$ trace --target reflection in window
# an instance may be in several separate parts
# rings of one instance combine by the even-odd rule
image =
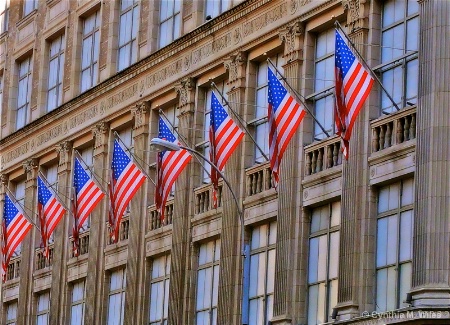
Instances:
[[[309,243],[308,276],[308,324],[319,324],[331,321],[332,310],[337,303],[338,272],[339,254],[339,231],[341,215],[341,205],[339,201],[313,209],[311,217],[311,233]]]
[[[377,311],[384,311],[407,307],[403,302],[406,298],[407,293],[411,287],[412,263],[413,210],[414,194],[414,179],[408,179],[391,185],[383,187],[379,190],[378,202],[377,239],[376,262],[376,277],[377,281],[376,298],[376,305]]]
[[[181,8],[181,0],[161,0],[160,14],[159,45],[160,49],[161,48],[167,45],[180,36],[180,32],[181,16],[180,12]]]
[[[70,325],[84,325],[85,303],[85,280],[76,283],[72,286],[71,309],[71,318]]]
[[[36,321],[36,325],[48,325],[49,323],[49,316],[50,298],[50,294],[51,293],[47,292],[46,293],[38,294],[37,298]]]
[[[139,0],[121,0],[120,7],[119,36],[118,65],[118,72],[129,66],[137,61],[138,54],[137,37],[139,25]]]
[[[232,1],[230,0],[204,0],[206,1],[205,6],[206,4],[205,17],[209,17],[213,18],[224,12],[229,9],[229,7]]]
[[[126,285],[126,269],[120,269],[110,274],[108,308],[107,325],[119,325],[123,324],[124,318],[125,291]]]
[[[170,269],[170,255],[166,255],[154,259],[152,265],[150,292],[150,300],[149,323],[151,325],[166,325],[168,321],[169,295]]]
[[[19,129],[25,126],[28,122],[29,117],[28,116],[30,107],[31,85],[31,76],[32,66],[31,57],[28,57],[19,63],[18,71],[19,71],[17,106],[16,125],[16,129]]]
[[[61,105],[62,101],[62,86],[64,67],[64,58],[65,36],[61,35],[54,40],[50,43],[49,59],[48,76],[47,106],[47,112],[52,110]]]
[[[100,14],[98,10],[95,13],[83,20],[83,35],[82,46],[81,69],[81,93],[96,85],[98,81],[98,74],[99,66],[98,62],[99,58],[100,32]]]
[[[381,76],[381,80],[388,93],[392,96],[395,102],[400,108],[416,104],[418,92],[418,53],[419,15],[418,17],[419,6],[418,1],[391,0],[384,3],[382,15],[382,31],[381,42],[382,46],[381,57],[381,65],[375,69]],[[381,91],[381,111],[384,113],[390,113],[396,110],[394,106],[384,91]]]

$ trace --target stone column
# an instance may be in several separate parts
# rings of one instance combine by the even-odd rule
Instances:
[[[369,214],[369,204],[367,195],[360,195],[367,192],[368,184],[368,167],[369,139],[370,135],[368,102],[366,103],[357,118],[352,133],[350,141],[349,156],[347,162],[343,157],[342,174],[341,215],[338,282],[338,302],[337,307],[340,320],[360,316],[359,308],[360,304],[361,272],[362,236],[368,229],[363,230],[363,218]],[[347,26],[351,26],[351,31],[348,35],[352,42],[357,45],[357,49],[364,57],[365,49],[362,44],[367,44],[368,34],[368,15],[369,5],[359,0],[345,0],[342,4],[347,11]]]
[[[450,2],[438,0],[421,0],[420,4],[419,87],[419,99],[417,109],[417,134],[416,157],[415,198],[415,214],[413,248],[413,269],[412,282],[413,306],[436,305],[448,305],[450,300],[450,256],[448,252],[450,245],[450,225],[448,219],[450,208],[450,190],[448,176],[450,168],[449,149],[447,145],[450,141],[450,113],[448,107],[450,100],[450,84],[448,80],[448,68],[450,64],[449,50],[450,46]]]
[[[185,306],[189,305],[188,301],[190,297],[186,294],[188,287],[190,263],[189,258],[191,234],[190,219],[192,215],[192,204],[191,177],[191,167],[190,163],[179,176],[176,182],[172,230],[171,266],[169,296],[169,324],[188,324],[189,312],[185,311]],[[194,114],[195,102],[195,83],[190,77],[180,82],[176,89],[179,95],[178,130],[189,142],[193,137]]]
[[[106,225],[108,206],[108,199],[103,199],[92,212],[90,216],[89,247],[87,274],[85,285],[89,293],[86,294],[85,303],[85,324],[102,324],[104,315],[103,311],[104,293],[104,251],[106,235]],[[93,168],[103,181],[108,179],[108,174],[109,166],[108,164],[109,126],[107,122],[100,122],[94,126],[92,130],[94,138],[94,145]],[[107,188],[107,184],[103,183],[103,188]]]
[[[291,140],[285,152],[281,162],[279,171],[280,179],[278,187],[278,206],[276,252],[275,279],[273,314],[272,324],[291,324],[293,316],[293,304],[295,300],[294,279],[294,270],[299,268],[297,264],[298,226],[297,221],[300,216],[300,210],[298,205],[301,200],[300,184],[303,172],[302,166],[303,156],[303,137],[301,132],[297,131]],[[303,61],[302,51],[304,30],[300,22],[296,21],[279,30],[279,35],[284,44],[284,74],[292,88],[300,90],[300,73]]]
[[[7,175],[3,174],[0,174],[0,209],[2,218],[1,221],[3,226],[3,220],[4,202],[6,190],[6,187],[8,183],[8,179]],[[6,310],[6,306],[3,302],[4,296],[4,289],[3,291],[4,284],[2,280],[0,280],[0,315],[5,315]],[[3,321],[3,319],[0,320]]]
[[[34,227],[22,242],[22,246],[20,270],[19,299],[17,314],[17,324],[32,324],[33,300],[33,277],[35,254],[35,240],[38,230]],[[36,201],[37,189],[37,185],[36,180],[38,172],[38,159],[32,158],[25,161],[23,165],[26,174],[25,197],[24,201],[27,208],[31,208],[32,211],[25,209],[25,213],[37,224],[39,224],[36,208],[34,206]]]
[[[67,262],[69,258],[69,229],[71,214],[68,210],[54,231],[54,246],[52,272],[52,284],[50,294],[51,299],[50,302],[50,324],[62,324],[66,318],[65,314],[67,310],[65,306],[69,292],[67,284]],[[71,173],[72,143],[68,141],[64,141],[55,147],[59,155],[58,178],[58,187],[59,197],[64,200],[63,204],[67,207],[71,206],[70,198],[72,194],[71,189]]]
[[[229,188],[223,182],[223,204],[221,242],[220,270],[219,275],[218,317],[217,324],[241,324],[242,292],[243,260],[242,251],[241,225],[240,218],[244,217],[239,215],[238,208]],[[230,117],[237,121],[230,109],[232,109],[242,116],[245,109],[245,83],[247,60],[247,55],[243,52],[239,52],[230,56],[230,57],[224,64],[229,73],[229,83],[228,102],[233,103],[231,108],[226,108]],[[243,189],[240,185],[245,178],[245,174],[243,160],[243,147],[242,144],[238,146],[229,159],[226,165],[225,175],[238,199],[241,207]]]
[[[145,278],[145,241],[147,210],[147,189],[149,181],[146,181],[136,193],[130,204],[129,232],[128,245],[128,256],[126,268],[126,277],[127,281],[125,299],[125,324],[145,324],[143,317],[146,311],[142,308],[145,300],[146,287]],[[141,102],[131,109],[134,116],[134,155],[140,159],[136,162],[143,168],[146,168],[145,172],[148,172],[147,163],[142,163],[148,161],[149,136],[149,106],[147,102]]]

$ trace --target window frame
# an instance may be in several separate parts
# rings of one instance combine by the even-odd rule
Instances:
[[[38,0],[24,0],[23,5],[23,17],[25,17],[33,13],[38,7]]]
[[[71,290],[71,295],[70,316],[70,325],[84,325],[85,306],[86,294],[86,282],[84,278],[83,280],[72,283]],[[83,284],[82,296],[81,299],[75,300],[74,299],[74,294],[75,286],[82,284]],[[81,319],[79,320],[75,320],[75,324],[73,318],[74,307],[78,306],[81,305]]]
[[[29,115],[31,95],[32,89],[31,85],[32,79],[32,73],[33,67],[32,56],[29,56],[24,59],[18,63],[18,70],[17,93],[17,97],[16,106],[17,104],[16,113],[16,130],[21,129],[29,123]],[[24,102],[21,106],[20,100],[21,84],[26,89],[21,91],[25,91]],[[21,73],[22,65],[26,63],[28,68],[22,75]],[[23,124],[19,124],[19,116],[21,113],[23,116]],[[23,110],[22,113],[19,111]]]
[[[65,35],[61,34],[54,39],[49,42],[49,50],[48,48],[49,56],[48,69],[47,92],[47,103],[46,107],[48,113],[49,112],[55,109],[62,104],[62,86],[64,75],[64,69],[65,47]],[[52,55],[52,48],[55,42],[59,42],[59,50]],[[50,93],[55,89],[55,100],[53,101],[50,100]],[[56,72],[50,68],[53,61],[56,61]],[[53,78],[56,85],[50,85],[52,78],[53,72],[54,74]]]
[[[120,317],[117,323],[115,319],[114,324],[123,324],[124,320],[124,311],[126,295],[126,268],[121,268],[111,272],[109,275],[108,299],[107,308],[107,314],[106,325],[110,325],[111,313],[110,315],[111,309],[111,297],[118,295],[120,295]],[[111,289],[113,276],[114,274],[118,274],[120,272],[121,274],[121,287],[113,289]]]
[[[17,321],[18,307],[18,301],[16,300],[12,301],[8,301],[6,306],[5,309],[6,310],[5,315],[5,324],[8,325],[15,325]],[[15,310],[13,315],[10,314],[12,313],[10,310],[11,307],[15,308]]]
[[[233,0],[205,0],[205,18],[209,16],[211,19],[217,17],[223,13],[231,8]],[[208,4],[212,4],[212,7],[208,5]]]
[[[44,321],[44,324],[49,324],[50,308],[50,292],[48,291],[46,292],[42,292],[37,294],[36,297],[36,325],[42,325],[41,321]],[[40,309],[40,301],[41,297],[48,297],[47,300],[47,309]]]
[[[152,262],[152,270],[150,273],[150,280],[149,309],[148,325],[156,325],[161,324],[166,325],[168,322],[168,314],[169,304],[168,306],[169,290],[170,281],[171,253],[154,258]],[[153,286],[162,282],[163,291],[162,296],[162,300],[159,295],[156,297],[158,301],[162,301],[162,318],[151,320],[152,314],[152,306],[153,306],[152,291]],[[154,277],[153,276],[155,261],[159,259],[163,259],[164,267],[164,274]]]
[[[181,36],[181,19],[182,1],[178,0],[160,0],[159,23],[159,33],[158,44],[159,48],[163,48]],[[163,17],[163,4],[166,3],[168,8],[168,2],[172,2],[172,13],[168,14],[167,17]],[[172,31],[169,39],[168,34],[162,35],[164,34],[163,29],[163,25],[168,22],[168,26],[170,26]],[[178,3],[178,9],[177,6]]]
[[[8,31],[9,18],[10,0],[6,0],[4,3],[4,7],[0,8],[0,35]]]

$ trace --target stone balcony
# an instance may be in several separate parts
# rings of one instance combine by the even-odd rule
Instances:
[[[166,204],[164,208],[164,218],[162,221],[159,215],[155,205],[151,205],[148,209],[147,218],[148,218],[147,223],[147,232],[161,228],[168,225],[172,224],[173,215],[174,207],[174,199],[172,198],[166,202]]]
[[[201,186],[194,189],[195,203],[195,207],[194,214],[196,215],[204,213],[214,209],[213,202],[213,187],[212,182]],[[223,181],[220,179],[217,194],[217,207],[222,207],[222,195]]]
[[[35,257],[35,261],[36,265],[35,266],[35,270],[40,270],[46,268],[51,267],[53,262],[54,246],[52,243],[48,248],[49,250],[49,255],[47,259],[46,256],[45,258],[43,249],[40,248],[35,251],[36,256]]]
[[[247,169],[245,173],[246,175],[246,196],[249,197],[265,191],[269,190],[273,188],[272,183],[272,174],[270,168],[270,162],[265,163],[256,165],[252,167]]]
[[[19,277],[20,275],[20,271],[21,257],[22,256],[12,257],[7,267],[6,275],[6,279],[7,281],[15,279]]]
[[[309,176],[342,164],[342,159],[341,142],[339,136],[335,135],[320,142],[315,142],[311,145],[305,146],[305,176]]]
[[[371,122],[372,136],[372,153],[381,151],[399,144],[415,139],[416,135],[416,107],[414,106],[375,120]]]

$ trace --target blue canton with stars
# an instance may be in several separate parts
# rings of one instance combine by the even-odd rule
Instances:
[[[277,78],[273,72],[269,67],[268,69],[268,102],[271,106],[272,104],[272,108],[275,112],[278,109],[282,101],[286,95],[287,91]]]
[[[114,140],[114,149],[113,153],[112,164],[113,176],[115,180],[117,180],[131,160],[122,148],[117,140]]]
[[[176,139],[172,132],[171,132],[166,124],[160,116],[159,123],[159,129],[158,138],[171,142],[174,142]]]
[[[50,200],[52,196],[52,192],[48,189],[41,177],[38,177],[38,202],[44,206]]]
[[[78,159],[79,158],[75,158],[74,178],[73,183],[77,195],[85,185],[90,179],[90,178]]]
[[[211,98],[211,111],[210,126],[214,127],[214,132],[217,132],[218,129],[223,122],[228,116],[227,112],[224,109],[213,92]]]
[[[340,69],[342,77],[343,80],[350,68],[356,58],[355,57],[347,45],[344,41],[337,29],[336,32],[336,42],[335,59],[335,63],[336,67]]]
[[[19,211],[14,204],[7,194],[5,194],[4,209],[4,219],[6,223],[6,229],[12,221],[17,215],[19,212]]]

